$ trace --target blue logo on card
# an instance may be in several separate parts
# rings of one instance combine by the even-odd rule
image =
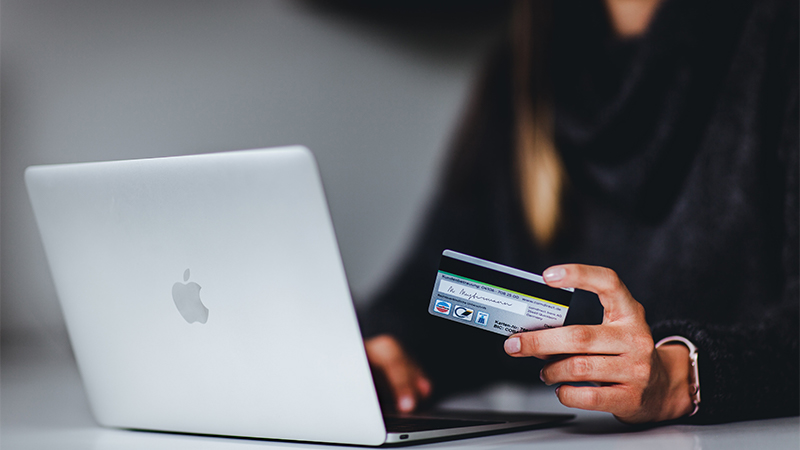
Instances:
[[[477,312],[476,314],[476,318],[475,323],[481,325],[486,326],[488,323],[489,314],[484,312]]]
[[[441,300],[437,300],[434,307],[434,310],[438,313],[445,315],[449,315],[451,308],[451,303]]]

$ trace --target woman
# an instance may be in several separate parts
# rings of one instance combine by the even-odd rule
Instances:
[[[562,2],[522,1],[514,8],[513,38],[493,56],[456,145],[442,187],[419,240],[400,270],[362,319],[370,363],[387,380],[399,411],[409,411],[434,393],[443,394],[503,378],[530,382],[538,376],[547,384],[594,382],[600,386],[562,384],[555,393],[566,406],[610,412],[626,423],[684,420],[705,423],[798,414],[798,152],[798,3],[780,0],[694,1],[670,0]],[[554,287],[572,286],[598,294],[596,298],[578,295],[570,308],[570,326],[518,334],[507,339],[429,316],[426,311],[441,251],[447,248],[539,273]],[[699,380],[693,375],[690,346],[698,347]],[[654,343],[667,336],[669,342],[656,348]]]

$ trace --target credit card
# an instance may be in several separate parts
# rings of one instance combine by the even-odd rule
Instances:
[[[556,288],[546,285],[542,276],[450,250],[445,250],[442,255],[429,307],[429,314],[506,336],[522,332],[563,326],[574,290],[570,288]]]

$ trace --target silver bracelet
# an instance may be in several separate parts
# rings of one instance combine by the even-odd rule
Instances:
[[[689,355],[691,367],[690,376],[690,393],[694,406],[694,410],[689,414],[689,418],[698,412],[701,399],[700,396],[700,385],[698,363],[698,351],[696,346],[689,340],[681,336],[670,336],[660,340],[655,345],[656,350],[663,345],[671,343],[678,343],[682,344],[688,348],[690,353]]]

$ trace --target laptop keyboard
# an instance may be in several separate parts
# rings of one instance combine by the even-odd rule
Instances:
[[[503,421],[479,420],[457,419],[432,418],[425,417],[410,417],[384,416],[387,432],[413,432],[463,427],[485,425],[490,425],[504,423]]]

